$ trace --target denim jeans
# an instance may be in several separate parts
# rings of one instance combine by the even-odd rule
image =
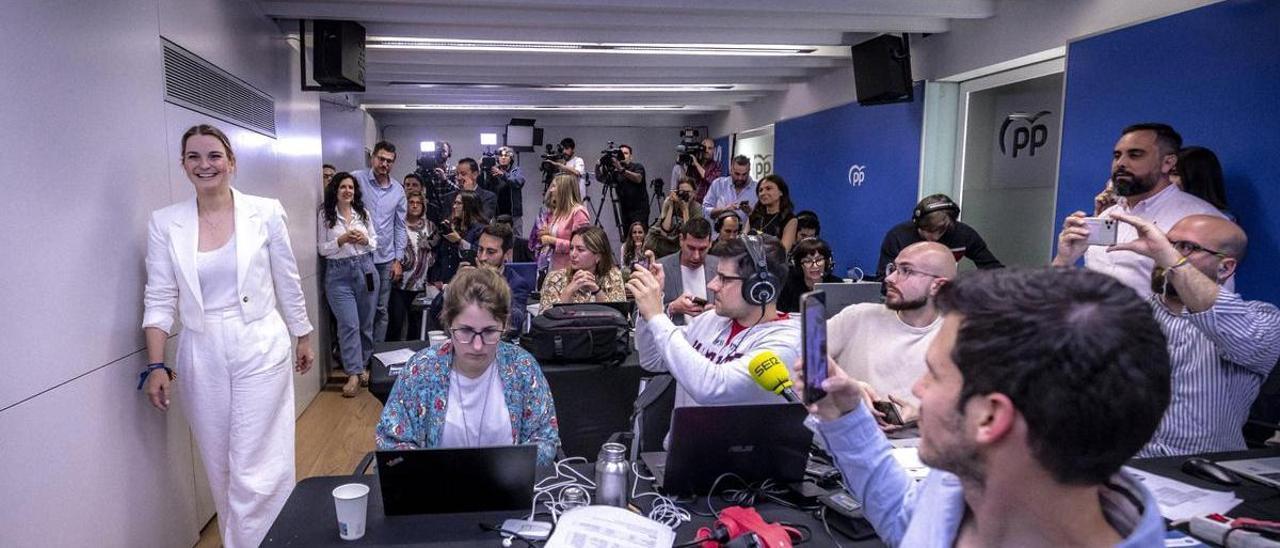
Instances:
[[[363,372],[373,352],[373,332],[374,308],[379,289],[378,276],[370,254],[366,253],[359,256],[341,259],[327,259],[326,264],[325,289],[326,298],[336,320],[337,334],[344,372],[349,375],[357,375]],[[366,274],[373,277],[374,286],[371,291],[366,282]]]
[[[375,264],[377,275],[377,287],[376,310],[373,325],[373,340],[377,342],[385,342],[388,326],[388,305],[392,283],[390,267],[393,262],[389,262]]]

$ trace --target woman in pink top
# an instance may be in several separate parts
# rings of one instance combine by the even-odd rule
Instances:
[[[551,250],[550,271],[566,268],[569,261],[570,240],[574,230],[589,223],[589,214],[579,194],[577,178],[569,174],[562,174],[555,177],[549,190],[548,205],[550,212],[550,221],[540,229],[539,238],[544,250]]]

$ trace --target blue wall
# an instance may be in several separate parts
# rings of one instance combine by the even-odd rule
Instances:
[[[1111,152],[1122,128],[1131,123],[1149,121],[1168,122],[1180,132],[1186,145],[1203,145],[1215,151],[1224,166],[1228,204],[1249,237],[1249,252],[1238,275],[1237,288],[1246,298],[1280,303],[1280,286],[1267,281],[1280,267],[1277,239],[1280,235],[1280,130],[1280,1],[1248,0],[1215,4],[1069,44],[1067,60],[1064,127],[1057,201],[1057,225],[1071,211],[1092,209],[1092,198],[1109,176]]]
[[[856,266],[873,275],[884,234],[894,225],[910,218],[910,213],[917,200],[920,164],[924,93],[923,85],[917,85],[914,102],[863,107],[853,103],[777,123],[775,127],[775,172],[787,180],[797,210],[809,209],[817,212],[822,223],[822,238],[832,245],[837,261],[837,274],[842,276],[848,267]],[[858,187],[850,183],[850,169],[854,164],[864,166],[864,179]]]

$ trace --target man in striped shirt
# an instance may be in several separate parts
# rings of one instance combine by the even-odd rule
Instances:
[[[1246,249],[1247,237],[1240,227],[1228,220],[1208,215],[1191,215],[1174,224],[1166,236],[1153,222],[1131,215],[1113,213],[1112,217],[1132,226],[1138,234],[1137,239],[1110,247],[1107,251],[1130,250],[1153,260],[1151,307],[1166,337],[1172,371],[1172,398],[1162,421],[1149,443],[1138,453],[1139,457],[1165,456],[1246,449],[1241,429],[1260,387],[1280,357],[1280,309],[1266,302],[1245,300],[1222,285],[1233,276]]]

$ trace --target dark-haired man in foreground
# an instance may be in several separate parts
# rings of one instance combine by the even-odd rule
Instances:
[[[937,303],[944,321],[926,356],[927,371],[912,389],[921,402],[919,457],[934,470],[917,486],[895,462],[888,443],[865,406],[857,383],[833,365],[823,387],[830,394],[809,408],[820,419],[819,432],[879,536],[890,546],[1162,546],[1165,529],[1155,497],[1120,468],[1153,434],[1170,399],[1170,372],[1164,337],[1146,305],[1117,280],[1088,270],[998,270],[967,271],[937,293]]]

